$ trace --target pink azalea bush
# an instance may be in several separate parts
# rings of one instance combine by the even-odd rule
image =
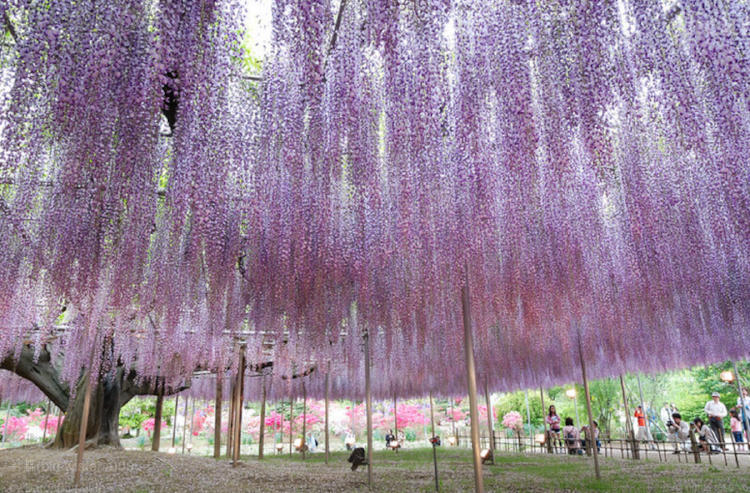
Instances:
[[[0,431],[4,437],[7,433],[7,440],[16,440],[21,441],[25,439],[25,436],[28,430],[28,424],[29,422],[28,417],[20,417],[10,416],[7,421],[0,426]]]
[[[517,431],[521,430],[523,426],[523,419],[521,415],[516,411],[511,411],[504,415],[502,422],[503,427],[511,429]]]
[[[151,432],[154,430],[155,426],[155,418],[149,418],[145,420],[144,420],[142,424],[141,423],[141,428],[147,432],[150,438]],[[166,428],[167,427],[166,423],[163,419],[161,423],[161,428],[162,430]]]

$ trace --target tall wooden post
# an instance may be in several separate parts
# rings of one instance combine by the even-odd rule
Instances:
[[[596,479],[601,479],[598,457],[598,449],[596,445],[596,439],[594,431],[593,417],[589,387],[587,378],[585,360],[583,356],[582,343],[579,334],[578,344],[581,367],[585,393],[589,427],[587,435],[587,442],[592,450],[594,461],[595,473]]]
[[[164,383],[163,381],[159,387],[157,396],[155,414],[155,422],[153,438],[152,445],[152,451],[158,452],[160,447],[161,433],[161,426],[163,409],[164,391]]]
[[[365,369],[366,398],[367,426],[367,457],[368,479],[368,488],[372,489],[372,450],[373,446],[372,425],[372,401],[371,390],[370,367],[370,355],[369,334],[369,330],[364,334],[364,349],[365,355],[364,359]]]
[[[216,381],[215,411],[214,428],[215,428],[214,435],[214,458],[218,459],[221,454],[221,444],[222,398],[222,375],[217,372]]]
[[[232,458],[232,450],[234,431],[233,433],[234,427],[235,401],[236,384],[233,380],[230,385],[230,400],[228,404],[228,423],[226,453],[227,458]]]
[[[240,372],[238,367],[238,371],[235,377],[233,398],[232,405],[232,415],[231,438],[232,445],[231,446],[230,456],[232,460],[233,467],[236,467],[236,451],[238,447],[237,440],[238,440],[237,431],[238,429],[237,420],[239,412],[240,388]]]
[[[545,444],[547,448],[548,453],[553,454],[553,446],[551,434],[548,430],[547,423],[547,419],[548,411],[546,407],[545,408],[543,387],[540,384],[540,388],[541,404],[543,413],[543,422],[544,428]]]
[[[304,378],[302,382],[303,398],[302,433],[301,451],[302,455],[302,459],[305,460],[306,458],[306,414],[307,406],[306,408],[307,400],[306,387]]]
[[[325,463],[328,464],[329,458],[329,405],[329,384],[330,362],[329,363],[329,368],[326,374],[325,379],[325,438],[324,436],[325,444]]]
[[[621,373],[620,380],[622,393],[624,406],[626,415],[626,433],[628,434],[630,443],[632,457],[634,460],[638,459],[639,453],[637,444],[635,442],[635,437],[634,432],[632,428],[632,424],[630,420],[630,415],[624,381],[622,374]]]
[[[233,466],[236,466],[239,462],[241,451],[241,438],[242,412],[244,396],[244,391],[245,355],[245,349],[243,345],[240,349],[238,373],[237,378],[236,400],[235,417],[234,441],[233,458]]]
[[[464,343],[466,370],[470,405],[471,434],[472,440],[474,474],[475,478],[475,489],[476,493],[483,493],[484,491],[480,454],[479,433],[479,422],[477,402],[477,391],[472,330],[471,324],[470,303],[470,295],[468,283],[465,279],[461,292],[464,333]]]
[[[290,419],[289,428],[290,426],[289,435],[289,454],[292,458],[293,446],[293,423],[294,419],[293,412],[294,412],[293,408],[295,400],[293,397],[290,397]]]
[[[7,441],[7,437],[10,433],[7,433],[7,423],[9,423],[9,418],[10,414],[11,404],[10,400],[8,400],[6,413],[6,417],[4,423],[2,441],[1,443],[5,443]]]
[[[48,403],[45,410],[45,418],[43,426],[43,430],[42,443],[43,445],[46,438],[47,429],[48,425],[48,419],[51,409],[52,405],[51,403],[51,399],[48,399]]]
[[[452,434],[454,438],[455,442],[455,445],[458,446],[458,438],[456,428],[454,409],[454,398],[452,395],[450,398],[450,410],[451,416]]]
[[[61,418],[62,410],[62,409],[58,407],[56,415],[57,419],[57,425],[55,431],[55,435],[51,437],[51,441],[54,442],[56,438],[57,433],[63,423],[62,422],[64,419],[64,414]]]
[[[643,395],[642,387],[639,373],[636,373],[636,376],[638,385],[639,395],[641,403],[642,408],[646,422],[646,434],[647,440],[654,440],[651,434],[650,425],[650,419],[648,413],[646,412],[646,408],[645,401]]]
[[[525,390],[525,400],[527,415],[527,420],[529,433],[530,445],[530,450],[534,451],[533,450],[533,443],[534,435],[531,424],[530,415],[529,397],[528,389]]]
[[[264,452],[265,421],[266,405],[266,392],[265,375],[263,375],[261,384],[262,386],[262,397],[260,413],[260,420],[259,443],[259,452],[258,456],[259,460],[263,460]]]
[[[179,393],[175,397],[175,409],[173,418],[172,423],[172,430],[171,449],[174,449],[175,445],[176,437],[177,419],[177,415],[179,402]]]
[[[489,448],[492,453],[492,461],[494,464],[494,429],[493,425],[492,414],[491,401],[487,383],[487,379],[485,376],[484,386],[485,396],[486,400],[487,412],[488,436]]]
[[[190,446],[188,449],[188,453],[192,452],[191,451],[192,445],[192,437],[194,433],[195,415],[196,399],[194,398],[192,402],[191,410],[190,429],[190,435],[188,436],[190,441]]]
[[[92,385],[91,376],[92,358],[88,367],[89,371],[86,377],[85,382],[86,389],[85,390],[83,408],[83,413],[79,438],[79,442],[77,451],[76,468],[74,478],[74,487],[80,487],[80,479],[82,466],[83,454],[85,447],[85,441],[89,415],[89,410],[91,399],[91,389]]]
[[[394,434],[397,440],[398,440],[398,432],[397,411],[397,399],[395,393],[394,394],[393,398],[394,410]],[[402,445],[404,444],[399,444]]]
[[[434,473],[435,485],[435,492],[439,491],[438,467],[437,462],[436,448],[435,437],[436,439],[435,430],[435,426],[434,413],[432,393],[430,390],[429,396],[430,406],[431,426],[432,440],[431,440],[433,452]]]
[[[187,421],[188,413],[189,395],[186,395],[184,406],[184,410],[183,431],[181,452],[184,456],[185,451],[186,439],[186,432],[188,425],[188,419]]]

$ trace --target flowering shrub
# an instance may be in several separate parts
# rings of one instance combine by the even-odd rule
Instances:
[[[502,425],[507,428],[517,431],[521,430],[523,426],[523,419],[521,415],[516,411],[511,411],[504,415],[502,422]]]
[[[25,439],[25,436],[28,430],[28,417],[20,417],[10,416],[7,421],[0,426],[0,433],[5,437],[7,433],[7,440],[15,440],[20,441]]]
[[[147,432],[150,437],[152,431],[154,430],[155,424],[155,419],[153,418],[148,418],[142,423],[141,428]],[[162,420],[161,424],[161,428],[162,430],[166,428],[167,427],[166,422]]]

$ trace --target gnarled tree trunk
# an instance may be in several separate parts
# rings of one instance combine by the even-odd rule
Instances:
[[[119,435],[119,413],[122,405],[121,378],[121,371],[116,371],[114,377],[106,377],[95,384],[92,390],[86,434],[86,441],[98,445],[120,446]],[[75,395],[66,414],[62,425],[58,431],[52,448],[70,449],[78,444],[80,429],[82,422],[86,378],[82,378],[77,385]]]
[[[61,382],[58,369],[52,364],[50,354],[46,348],[42,348],[36,360],[34,358],[34,347],[25,344],[18,358],[8,356],[0,360],[0,368],[10,371],[33,382],[55,405],[65,412],[64,419],[58,431],[52,447],[64,449],[75,447],[78,443],[83,414],[83,407],[85,391],[84,383],[86,379],[82,376],[77,383],[74,395],[71,397],[68,386]],[[163,382],[159,379],[143,379],[137,383],[135,371],[126,372],[122,366],[114,365],[112,369],[99,377],[92,391],[86,435],[86,440],[89,445],[109,445],[119,447],[119,415],[121,407],[136,395],[156,395]],[[176,388],[161,388],[165,396],[186,389],[188,385],[182,385]]]

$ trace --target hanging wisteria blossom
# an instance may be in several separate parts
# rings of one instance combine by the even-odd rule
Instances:
[[[461,0],[449,1],[284,0],[272,2],[271,41],[258,73],[248,74],[242,37],[243,7],[231,0],[134,0],[59,2],[9,1],[0,6],[0,15],[14,31],[0,53],[0,363],[11,371],[23,354],[63,359],[60,379],[73,388],[83,366],[107,376],[124,367],[138,383],[158,377],[176,388],[197,371],[234,375],[243,350],[252,374],[266,373],[270,398],[300,395],[299,376],[305,376],[309,396],[322,396],[327,373],[333,397],[362,395],[362,335],[369,334],[378,397],[460,392],[463,387],[460,291],[469,286],[479,371],[493,391],[558,383],[579,378],[579,347],[596,378],[630,370],[658,370],[749,355],[746,345],[726,343],[750,337],[750,12],[746,2]],[[247,379],[246,395],[258,396],[262,378]]]

